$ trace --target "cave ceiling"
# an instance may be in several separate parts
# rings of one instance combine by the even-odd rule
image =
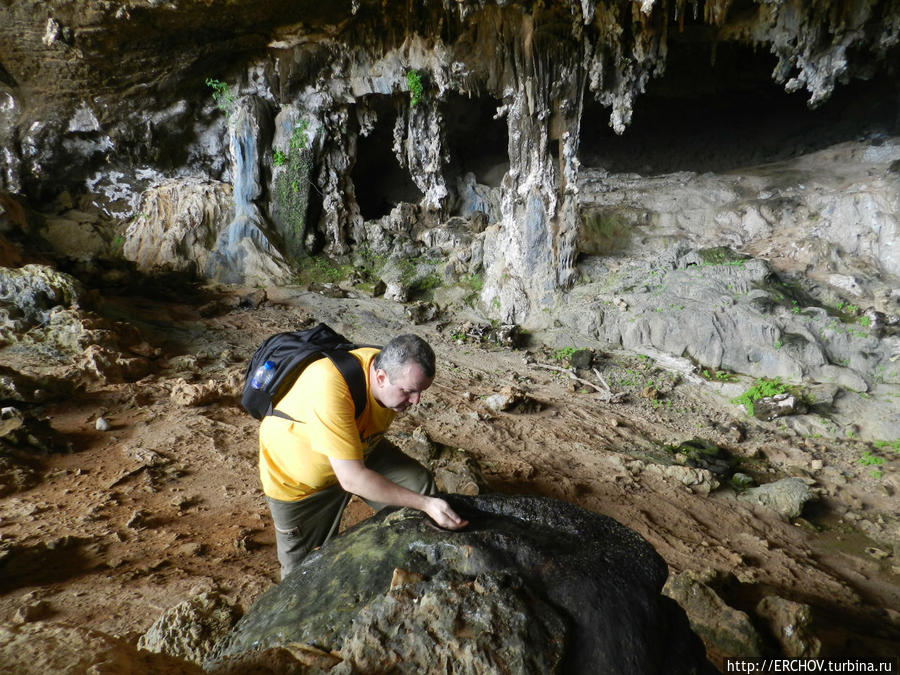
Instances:
[[[521,281],[521,296],[540,303],[547,290],[572,284],[579,166],[590,165],[625,171],[724,170],[741,162],[771,159],[814,146],[821,134],[803,134],[810,115],[846,91],[844,104],[821,118],[839,128],[847,119],[897,125],[900,0],[811,1],[787,0],[644,0],[640,2],[437,0],[315,2],[299,0],[132,0],[128,2],[4,0],[0,11],[0,189],[38,206],[66,190],[78,194],[116,175],[118,193],[136,195],[151,184],[146,176],[198,175],[231,183],[235,169],[227,159],[227,121],[210,101],[209,80],[227,83],[234,96],[255,97],[273,116],[293,105],[320,120],[328,138],[320,158],[330,178],[319,185],[322,241],[343,254],[362,217],[379,216],[395,202],[419,198],[422,208],[445,216],[455,174],[469,169],[490,186],[503,184],[504,262],[495,268],[543,270]],[[419,73],[426,92],[423,105],[409,108],[406,73]],[[389,199],[382,203],[375,187],[353,189],[378,172]],[[509,318],[527,313],[519,299],[502,312]],[[766,134],[763,145],[751,139],[764,127],[783,130]],[[399,166],[381,169],[389,148]]]

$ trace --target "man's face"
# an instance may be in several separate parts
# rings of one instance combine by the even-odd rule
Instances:
[[[381,405],[399,413],[418,403],[421,393],[431,385],[434,378],[426,376],[419,365],[413,361],[405,365],[393,379],[389,378],[386,372],[382,369],[375,370],[375,376],[373,384],[373,394],[375,398]]]

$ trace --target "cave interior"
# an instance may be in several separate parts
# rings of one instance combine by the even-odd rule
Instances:
[[[631,173],[648,176],[684,171],[723,173],[800,156],[842,142],[864,139],[877,144],[878,138],[895,132],[900,124],[900,87],[895,76],[879,73],[867,80],[856,79],[840,84],[826,102],[811,109],[805,90],[789,93],[771,78],[777,60],[769,51],[746,45],[683,40],[671,46],[664,75],[650,80],[646,92],[635,100],[632,123],[618,136],[609,125],[609,112],[588,90],[583,103],[578,158],[582,167],[602,169],[610,173]],[[441,103],[449,160],[443,171],[453,201],[456,179],[471,171],[479,184],[497,188],[509,165],[507,120],[497,116],[498,101],[487,95],[469,97],[452,93]],[[392,148],[397,106],[408,104],[406,96],[370,95],[365,104],[376,111],[378,120],[373,131],[359,140],[353,179],[361,214],[365,220],[381,218],[400,202],[417,203],[423,196],[395,156]]]

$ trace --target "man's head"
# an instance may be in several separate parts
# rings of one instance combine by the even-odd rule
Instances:
[[[371,381],[373,395],[380,404],[397,412],[402,412],[419,401],[420,394],[432,384],[435,373],[435,355],[429,344],[414,334],[404,334],[391,339],[375,357],[373,361],[373,374]]]

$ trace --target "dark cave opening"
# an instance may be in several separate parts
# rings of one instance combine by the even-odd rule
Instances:
[[[352,172],[357,202],[364,220],[373,220],[389,214],[394,207],[401,202],[418,203],[424,195],[413,182],[407,169],[401,167],[393,151],[393,131],[396,118],[394,97],[375,94],[365,98],[365,105],[377,115],[377,120],[368,136],[358,136],[356,162]]]
[[[470,172],[474,174],[477,183],[499,188],[500,181],[509,168],[508,131],[505,119],[494,119],[498,105],[497,101],[489,97],[471,98],[457,94],[449,96],[443,108],[447,144],[450,150],[450,165],[445,169],[448,185],[455,186],[457,178]]]
[[[789,94],[770,77],[777,60],[770,53],[745,46],[718,44],[713,58],[711,43],[684,37],[672,44],[664,77],[649,81],[646,93],[636,99],[632,122],[620,137],[609,126],[609,110],[587,95],[582,119],[579,158],[583,166],[601,168],[614,173],[627,172],[649,175],[679,171],[722,172],[769,162],[785,160],[845,141],[898,133],[898,84],[895,79],[882,74],[869,81],[856,80],[838,85],[830,98],[815,110],[807,106],[809,95],[805,90]]]
[[[508,132],[505,119],[494,119],[498,103],[489,97],[472,98],[453,93],[442,105],[446,141],[451,161],[444,167],[444,176],[453,201],[457,188],[457,179],[469,173],[474,174],[477,183],[497,188],[509,167]],[[377,122],[369,135],[358,139],[356,164],[352,173],[357,199],[364,220],[376,219],[388,214],[395,205],[401,202],[419,203],[423,195],[412,181],[407,170],[400,167],[393,151],[393,129],[396,118],[395,101],[391,96],[371,95],[364,103],[377,114]]]

